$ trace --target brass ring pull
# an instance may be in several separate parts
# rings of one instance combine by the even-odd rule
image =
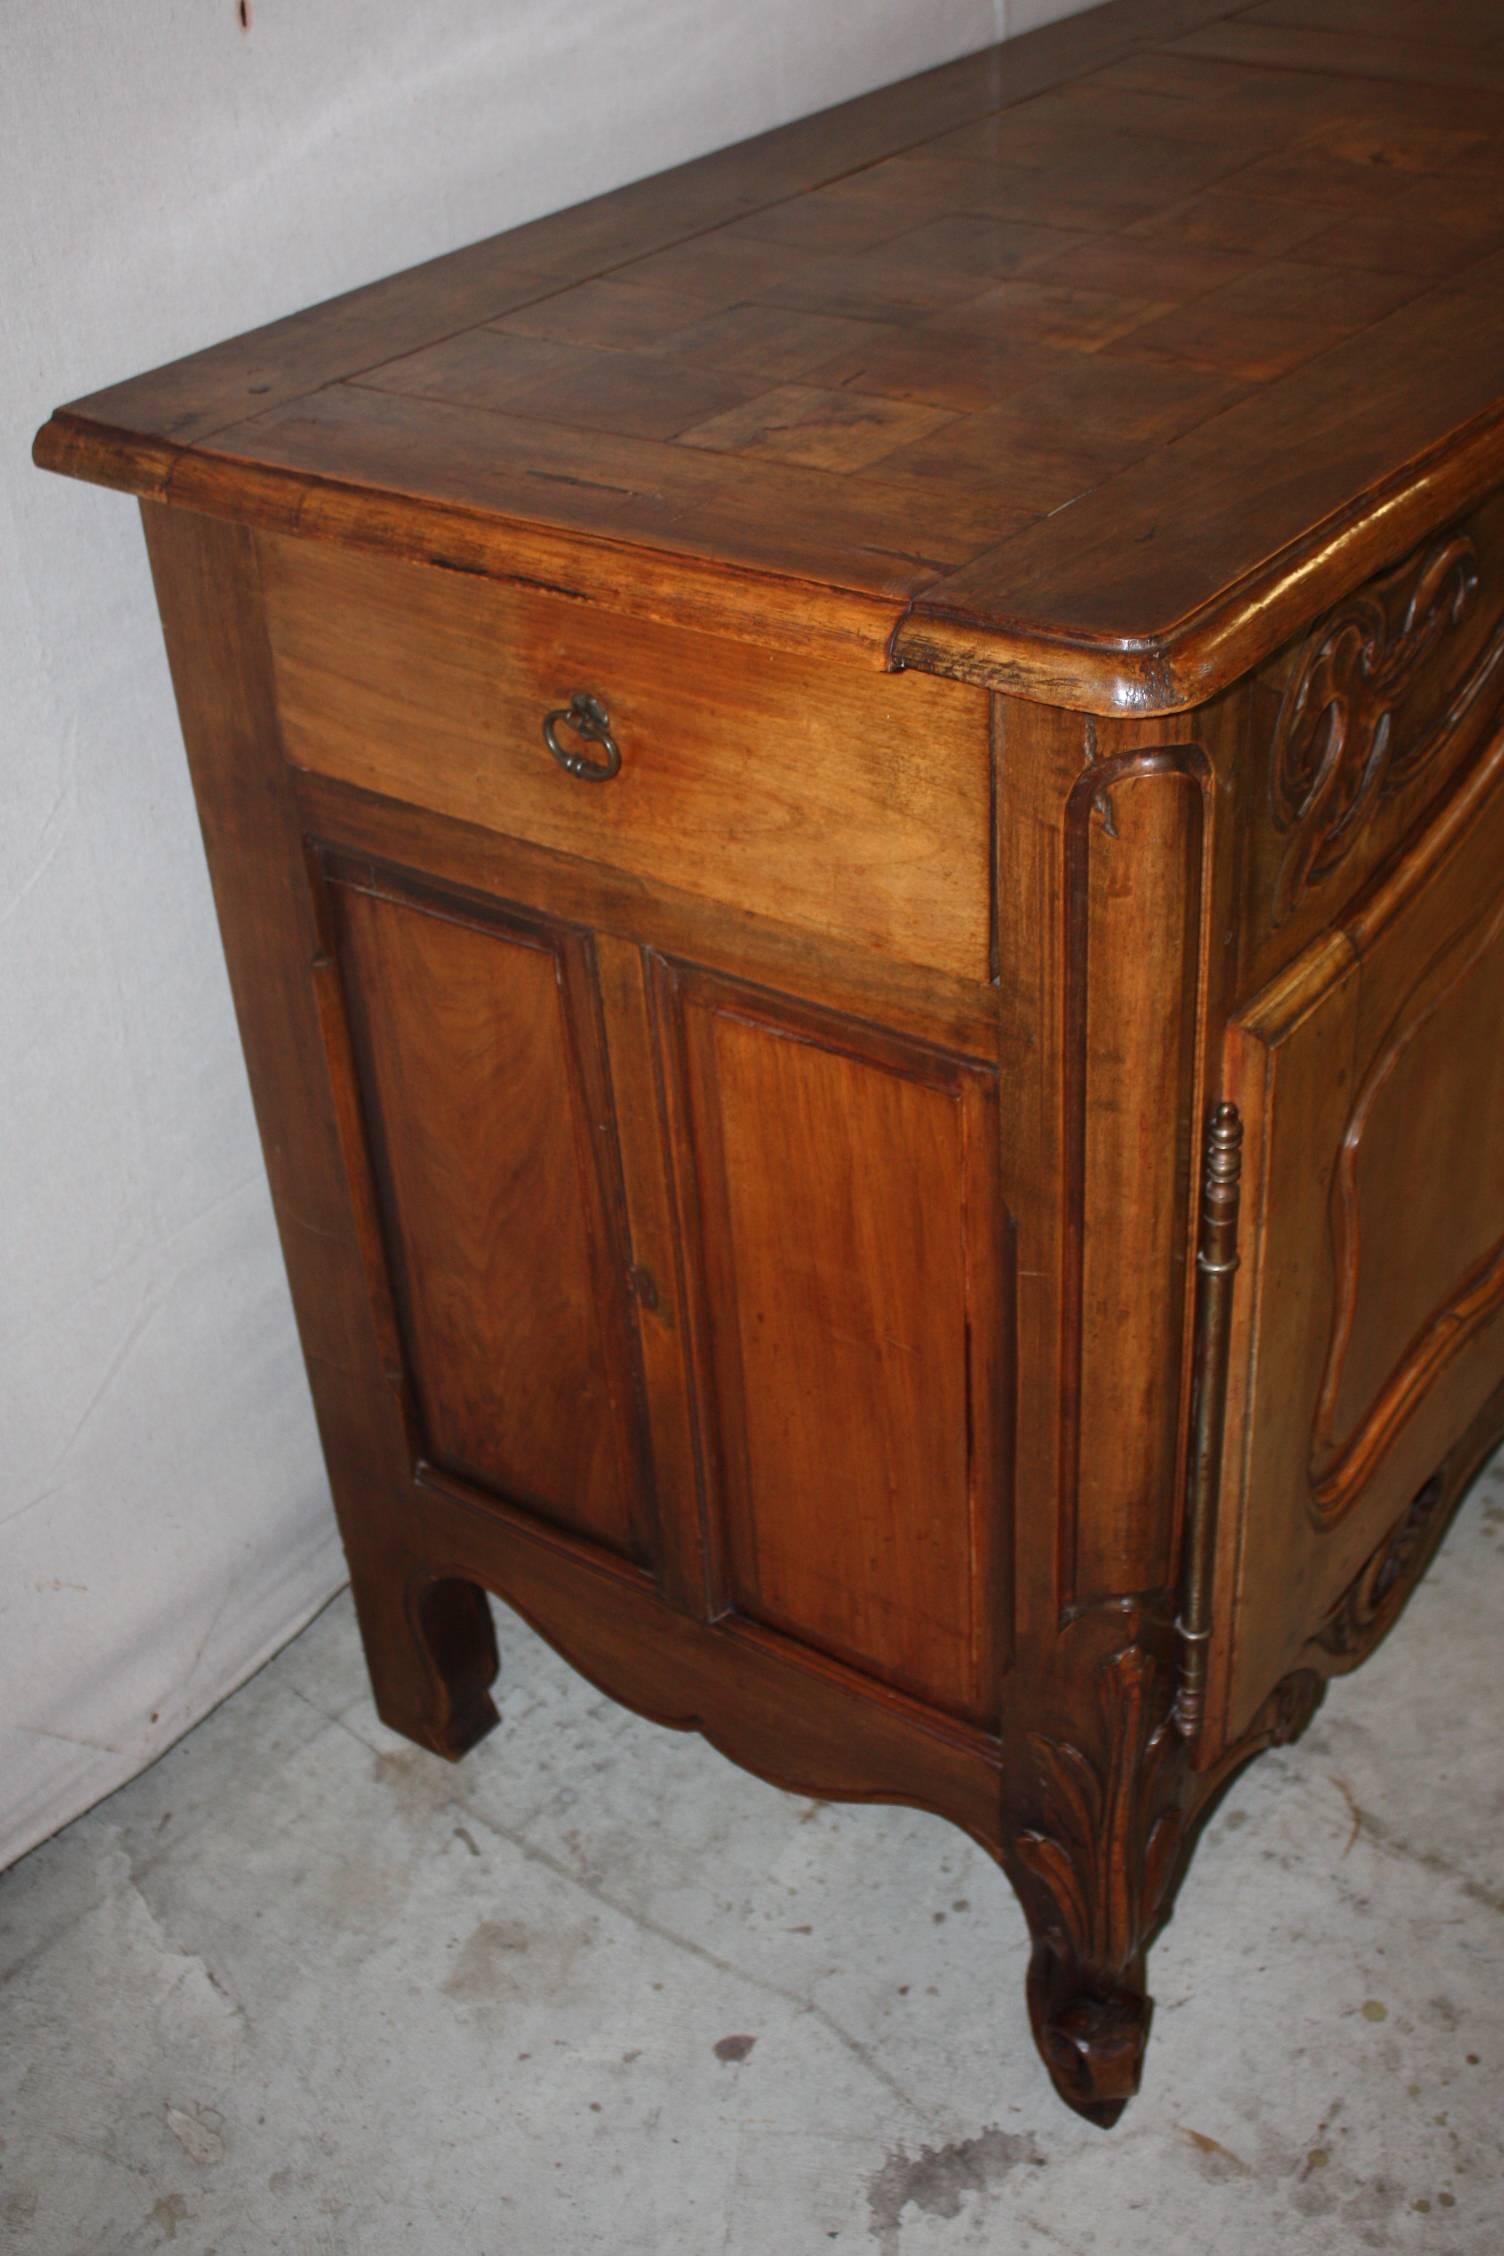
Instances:
[[[542,727],[543,739],[554,760],[569,774],[583,780],[603,782],[616,776],[621,764],[621,751],[611,731],[609,716],[604,704],[592,694],[575,692],[567,707],[553,710],[545,716]],[[562,722],[580,738],[600,746],[603,757],[594,760],[586,751],[560,741],[555,727]]]

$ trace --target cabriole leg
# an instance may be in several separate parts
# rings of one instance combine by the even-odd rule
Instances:
[[[1138,2088],[1151,2017],[1144,1958],[1179,1858],[1183,1830],[1180,1797],[1187,1768],[1184,1745],[1171,1722],[1173,1683],[1167,1623],[1146,1624],[1124,1609],[1112,1608],[1077,1626],[1071,1643],[1097,1645],[1085,1675],[1059,1681],[1059,1726],[1026,1732],[1010,1774],[1009,1862],[1034,1940],[1027,1995],[1036,2042],[1061,2098],[1086,2119],[1109,2127]]]

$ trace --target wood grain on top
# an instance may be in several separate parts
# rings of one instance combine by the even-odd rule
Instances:
[[[1504,29],[1494,0],[1116,0],[1101,8],[413,269],[59,410],[37,441],[44,464],[205,511],[442,560],[796,641],[826,619],[893,659],[1094,710],[1173,711],[1211,693],[1504,468]]]

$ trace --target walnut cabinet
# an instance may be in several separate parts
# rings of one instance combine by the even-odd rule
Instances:
[[[288,1268],[379,1712],[399,1732],[457,1758],[497,1723],[491,1593],[618,1699],[803,1792],[923,1805],[965,1827],[1005,1868],[1029,1917],[1033,2031],[1062,2097],[1107,2124],[1137,2087],[1150,2014],[1144,1963],[1202,1818],[1244,1760],[1290,1737],[1392,1623],[1504,1420],[1504,73],[1484,6],[1457,5],[1454,44],[1334,29],[1322,0],[1237,12],[1209,0],[1117,4],[524,228],[58,411],[37,441],[41,462],[139,495]]]

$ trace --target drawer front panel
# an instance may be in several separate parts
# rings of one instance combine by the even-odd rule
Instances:
[[[1504,744],[1495,736],[1472,779],[1390,879],[1331,936],[1315,943],[1231,1031],[1229,1091],[1246,1116],[1247,1260],[1238,1286],[1231,1380],[1251,1438],[1242,1513],[1223,1514],[1238,1552],[1231,1723],[1235,1730],[1311,1636],[1324,1626],[1504,1378]]]
[[[620,1239],[614,1148],[599,1125],[606,1116],[587,942],[547,924],[471,918],[434,898],[337,872],[329,891],[363,1122],[423,1454],[436,1466],[547,1520],[631,1555],[646,1549],[649,1519],[625,1290],[629,1261]]]
[[[1499,493],[1460,523],[1434,534],[1401,563],[1371,579],[1262,670],[1249,689],[1250,746],[1259,748],[1257,777],[1242,838],[1244,901],[1239,940],[1241,971],[1251,992],[1278,965],[1344,913],[1365,886],[1486,752],[1504,683],[1504,493]]]
[[[696,1292],[699,1393],[707,1448],[713,1574],[722,1604],[937,1706],[985,1723],[997,1716],[997,1679],[1006,1654],[1008,1255],[998,1184],[995,1075],[979,1067],[692,972],[664,973],[659,1005],[678,1120],[672,1146]]]
[[[910,672],[886,674],[853,660],[816,663],[742,643],[616,618],[579,601],[296,541],[264,541],[263,572],[284,742],[293,763],[330,777],[912,964],[985,981],[989,970],[990,860],[988,702],[984,692]],[[620,772],[601,783],[566,773],[544,746],[543,720],[580,692],[600,700],[621,753]],[[600,758],[561,723],[559,742]]]

